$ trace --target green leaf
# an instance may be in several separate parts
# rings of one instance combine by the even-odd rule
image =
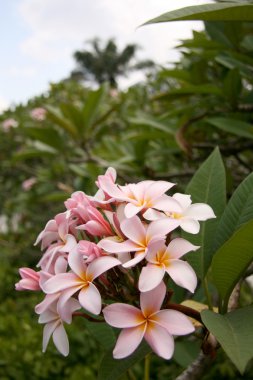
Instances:
[[[54,107],[47,105],[46,107],[47,111],[47,115],[48,119],[52,121],[62,129],[64,130],[73,137],[78,137],[78,132],[74,124],[70,122],[67,118],[63,116],[60,110]]]
[[[109,324],[99,322],[99,323],[90,322],[87,320],[85,320],[85,324],[90,333],[94,336],[94,337],[103,347],[103,348],[107,350],[109,348],[114,346],[115,342],[115,335],[112,328],[108,325]]]
[[[238,187],[235,191],[230,199],[228,204],[222,216],[216,232],[213,248],[214,252],[231,237],[236,230],[237,230],[244,224],[252,219],[253,219],[253,195],[252,191],[253,187],[253,173],[251,173]]]
[[[216,219],[212,219],[208,221],[202,222],[200,233],[197,235],[192,235],[184,233],[183,235],[194,244],[200,246],[199,250],[187,255],[187,259],[193,267],[199,277],[203,280],[206,274],[212,259],[212,252],[211,248],[213,239],[218,223],[219,219],[222,214],[226,204],[226,183],[225,170],[219,150],[216,148],[213,152],[201,166],[195,174],[186,189],[186,193],[191,195],[193,203],[206,203],[212,207],[216,216]]]
[[[168,124],[164,122],[160,122],[160,121],[148,115],[144,115],[140,114],[135,117],[132,117],[128,118],[128,121],[132,124],[145,127],[150,127],[157,130],[164,132],[167,134],[171,134],[173,135],[175,134],[175,130]]]
[[[226,310],[230,294],[232,293],[234,287],[241,277],[244,272],[250,264],[253,259],[253,220],[244,225],[237,231],[234,234],[230,239],[223,244],[215,254],[212,261],[212,275],[213,281],[218,290],[223,303],[222,310]]]
[[[219,117],[211,117],[213,118],[209,118],[205,119],[206,122],[222,130],[238,136],[252,139],[253,137],[253,125],[250,124],[240,120],[231,119],[227,118]]]
[[[151,352],[151,350],[147,344],[144,341],[135,352],[129,357],[121,360],[117,359],[113,359],[112,355],[111,350],[107,352],[103,358],[99,369],[98,376],[97,380],[116,380],[120,378],[126,371],[139,361],[143,359],[145,356]]]
[[[236,107],[238,99],[240,95],[241,89],[242,88],[241,77],[237,68],[230,70],[225,78],[224,82],[223,91],[224,89],[224,94],[231,105],[234,109]]]
[[[181,366],[184,368],[186,368],[196,359],[198,355],[200,350],[200,346],[198,342],[194,341],[185,340],[183,341],[177,341],[176,339],[175,344],[175,350],[173,355],[173,359]]]
[[[187,85],[181,88],[175,89],[171,89],[170,91],[155,96],[152,100],[167,100],[175,98],[178,99],[179,97],[183,97],[191,95],[195,96],[195,95],[199,94],[208,95],[213,94],[218,96],[222,96],[222,92],[220,88],[215,85],[209,84],[203,84],[201,85]]]
[[[91,128],[96,118],[98,117],[99,113],[99,107],[103,100],[105,96],[106,90],[106,86],[104,85],[97,90],[95,91],[90,91],[90,92],[84,106],[82,114],[83,118],[83,131],[84,131],[88,132]]]
[[[203,5],[193,6],[183,8],[169,12],[163,14],[155,18],[150,20],[142,25],[166,22],[188,20],[218,21],[253,21],[253,5],[247,4],[241,4],[231,3],[226,3],[204,4]]]
[[[63,149],[64,145],[64,143],[61,137],[57,131],[52,128],[46,127],[41,128],[39,127],[31,127],[27,128],[24,128],[24,132],[29,136],[34,139],[36,139],[44,143],[45,144],[50,146],[58,150],[59,150]]]
[[[205,325],[208,329],[216,338],[228,356],[242,374],[243,373],[249,360],[253,357],[253,331],[252,327],[253,313],[253,306],[249,306],[244,308],[236,310],[230,313],[223,315],[218,314],[211,311],[207,310],[201,312],[201,317]]]

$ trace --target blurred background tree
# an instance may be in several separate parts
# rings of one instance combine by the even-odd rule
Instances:
[[[91,46],[91,50],[86,50],[76,51],[73,56],[77,64],[77,69],[71,73],[71,78],[76,80],[96,82],[100,85],[107,81],[113,89],[118,87],[118,78],[125,76],[130,72],[134,70],[142,70],[146,68],[154,68],[154,62],[150,60],[140,61],[136,62],[136,53],[139,47],[135,44],[129,44],[120,52],[113,38],[107,41],[103,47],[99,38],[95,38],[89,42]]]

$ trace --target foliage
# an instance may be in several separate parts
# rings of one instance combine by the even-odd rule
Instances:
[[[37,325],[35,315],[29,312],[37,301],[36,296],[16,296],[12,289],[17,279],[17,267],[34,264],[38,258],[38,251],[31,246],[45,222],[62,209],[60,204],[75,190],[93,192],[94,179],[110,165],[117,169],[121,183],[150,178],[178,181],[178,191],[184,191],[187,186],[195,201],[211,203],[219,217],[201,230],[201,250],[187,257],[196,270],[202,283],[192,300],[219,306],[221,314],[202,312],[203,321],[224,348],[225,354],[220,348],[210,371],[202,379],[243,379],[237,369],[243,372],[247,360],[252,357],[250,336],[246,333],[240,335],[240,345],[247,347],[243,357],[234,352],[233,336],[224,336],[223,329],[233,329],[235,338],[240,334],[238,320],[246,320],[252,297],[252,291],[245,280],[248,266],[252,259],[252,191],[253,143],[252,118],[253,100],[252,96],[253,72],[252,24],[243,22],[206,22],[204,32],[193,32],[193,38],[182,42],[179,48],[182,54],[181,60],[172,68],[160,68],[149,75],[144,83],[140,83],[124,91],[112,92],[106,83],[95,90],[70,80],[51,85],[49,93],[12,108],[0,116],[0,122],[13,117],[18,123],[18,127],[0,131],[1,189],[0,210],[3,218],[1,222],[0,317],[1,352],[0,379],[24,379],[29,374],[34,379],[95,379],[100,355],[104,350],[90,336],[97,333],[92,328],[76,318],[76,327],[70,334],[72,352],[69,359],[61,359],[52,346],[47,354],[42,355],[40,350],[41,330]],[[178,340],[178,353],[168,365],[153,356],[151,375],[160,380],[173,379],[195,359],[191,347],[196,346],[195,355],[199,353],[199,340],[197,336]],[[238,280],[243,283],[237,311],[231,312],[227,309],[228,298]],[[35,107],[44,107],[47,111],[45,121],[33,120],[30,113]],[[142,378],[142,363],[136,363],[128,376]],[[180,303],[184,296],[175,285],[172,301]],[[33,176],[37,180],[29,190],[24,190],[22,183]],[[249,362],[243,378],[252,378],[252,366]],[[203,330],[199,327],[198,333],[202,338]],[[221,154],[213,150],[218,145]],[[229,200],[225,209],[225,194]],[[227,7],[226,3],[219,2],[219,6]],[[230,358],[237,368],[231,365]]]

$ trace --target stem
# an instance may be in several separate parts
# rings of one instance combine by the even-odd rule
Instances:
[[[213,307],[211,298],[208,288],[207,278],[205,278],[203,282],[204,289],[205,293],[208,306],[210,310],[213,310]]]
[[[73,315],[73,317],[75,317],[79,316],[84,318],[92,322],[100,323],[103,322],[101,323],[105,322],[104,319],[96,319],[90,316],[89,315],[82,312],[74,312]]]
[[[145,357],[145,361],[144,376],[144,380],[149,380],[150,378],[150,354],[147,354]]]

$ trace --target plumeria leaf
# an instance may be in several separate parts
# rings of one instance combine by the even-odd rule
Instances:
[[[165,13],[157,17],[146,22],[144,25],[165,22],[188,20],[218,21],[253,21],[253,4],[240,4],[227,2],[225,3],[203,4],[202,5],[186,7],[180,9]]]
[[[252,124],[244,122],[244,121],[227,118],[219,117],[211,117],[213,118],[209,118],[205,119],[206,122],[222,130],[235,135],[243,137],[252,139],[253,137],[253,128]]]
[[[240,228],[243,224],[247,222],[251,219],[253,219],[253,195],[252,191],[253,185],[253,173],[251,173],[238,187],[232,196],[222,216],[216,232],[214,244],[213,249],[215,251],[227,240],[232,236],[234,232]]]
[[[223,310],[226,311],[229,297],[234,287],[253,259],[253,220],[252,220],[241,227],[229,240],[224,243],[214,255],[212,263],[212,273],[213,281],[218,290],[223,303]]]
[[[175,343],[175,351],[173,357],[173,358],[181,367],[186,368],[196,359],[200,350],[200,346],[198,342],[194,341],[182,340],[176,340]]]
[[[144,358],[148,354],[151,352],[150,347],[144,342],[142,342],[138,349],[130,356],[124,359],[119,360],[119,359],[113,359],[111,350],[106,353],[103,358],[99,370],[97,380],[116,380],[120,378],[123,374],[135,364]]]
[[[212,312],[209,310],[204,310],[201,314],[202,320],[208,329],[216,338],[228,356],[242,374],[243,373],[249,360],[253,357],[253,331],[252,327],[253,313],[253,306],[249,306],[244,308],[236,310],[228,314],[222,315]]]
[[[212,256],[212,252],[211,247],[213,239],[220,217],[222,214],[226,204],[226,185],[225,170],[221,156],[218,147],[213,152],[201,166],[195,174],[186,189],[186,193],[191,194],[193,203],[206,203],[213,208],[216,218],[202,223],[200,233],[197,235],[192,235],[184,233],[183,236],[193,243],[193,244],[201,247],[198,251],[188,254],[187,259],[193,267],[200,278],[204,278],[211,262]]]
[[[90,322],[87,320],[85,320],[85,324],[88,330],[91,334],[103,347],[106,351],[109,347],[113,347],[115,343],[115,335],[113,330],[108,324],[104,323],[100,323]]]

